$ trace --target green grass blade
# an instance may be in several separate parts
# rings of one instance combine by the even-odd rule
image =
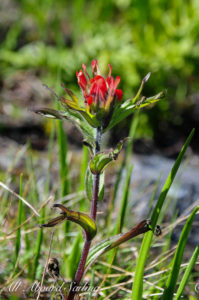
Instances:
[[[67,276],[72,279],[74,278],[76,270],[78,266],[80,257],[81,257],[81,252],[82,234],[80,233],[78,233],[72,246],[72,248],[70,254],[66,260],[65,268],[67,271]]]
[[[134,139],[135,135],[139,120],[139,110],[135,112],[132,119],[130,128],[129,133],[130,140],[127,145],[126,153],[125,158],[126,156],[126,162],[128,163],[130,160],[132,156],[133,146]]]
[[[60,170],[61,188],[61,195],[62,197],[68,194],[69,192],[69,184],[68,173],[67,156],[67,138],[64,132],[63,127],[62,121],[58,120],[57,121],[57,135],[58,139],[59,157],[59,166]]]
[[[126,179],[124,189],[123,196],[119,213],[114,230],[114,234],[117,234],[121,232],[123,227],[124,223],[125,216],[128,203],[129,193],[129,189],[131,178],[132,171],[133,167],[133,165],[131,165],[128,170],[126,177]]]
[[[30,155],[29,156],[27,159],[27,168],[30,175],[31,188],[31,192],[29,193],[29,197],[30,197],[34,200],[35,204],[41,196],[40,195],[37,188],[37,180],[35,172],[35,168],[33,158],[34,158],[32,149],[30,143],[30,141],[28,145]],[[34,281],[35,278],[37,269],[39,261],[41,247],[43,240],[43,228],[40,228],[38,231],[36,241],[36,245],[34,249],[34,257],[33,264],[31,272],[31,276]],[[41,224],[44,222],[45,212],[45,207],[44,207],[41,212],[39,220],[40,225]]]
[[[115,205],[115,201],[120,183],[121,181],[122,175],[127,162],[129,162],[133,149],[133,143],[135,134],[139,119],[139,112],[137,111],[133,117],[130,128],[129,133],[130,141],[128,141],[127,147],[125,152],[126,152],[123,159],[119,170],[117,176],[116,181],[114,187],[113,196],[110,209],[108,210],[112,211]],[[110,216],[110,211],[109,214]]]
[[[69,172],[67,158],[68,147],[67,142],[67,136],[64,131],[62,121],[58,120],[56,120],[57,130],[57,140],[58,144],[59,160],[59,168],[61,183],[61,196],[63,197],[68,194],[69,194],[70,190],[69,176]],[[57,72],[57,84],[56,82],[58,96],[59,94],[59,97],[63,90],[60,85],[61,80],[62,82],[61,73],[61,60]],[[59,102],[56,99],[56,109],[60,111],[61,106]]]
[[[80,190],[85,190],[85,178],[88,165],[89,152],[87,147],[85,146],[83,146],[82,157],[81,169],[80,178],[80,185],[79,190],[82,191]]]
[[[123,196],[119,213],[118,218],[117,218],[113,233],[113,235],[119,234],[122,230],[123,228],[126,211],[128,203],[129,195],[129,189],[131,178],[132,171],[133,165],[131,165],[128,170],[128,171],[126,175],[126,180],[125,182]],[[109,259],[109,263],[111,263],[115,252],[115,249],[114,249],[110,252]]]
[[[154,189],[149,203],[148,210],[147,218],[150,219],[151,214],[152,216],[153,209],[153,205],[155,198],[157,194],[158,187],[160,182],[161,174],[160,174],[158,179],[156,181]]]
[[[188,280],[194,266],[196,262],[199,255],[199,245],[197,245],[193,254],[186,269],[179,286],[177,292],[175,299],[176,300],[180,299],[183,292],[186,284]]]
[[[184,251],[185,247],[187,243],[188,236],[190,231],[196,214],[199,209],[198,205],[193,211],[189,217],[184,227],[183,228],[178,244],[172,264],[171,271],[167,280],[165,289],[162,298],[162,300],[173,299],[173,296],[176,286],[181,264]]]
[[[93,298],[93,294],[92,296],[93,292],[94,288],[95,290],[95,284],[94,286],[95,282],[95,270],[93,267],[91,277],[90,287],[90,291],[88,300],[92,300]]]
[[[47,196],[48,198],[50,187],[50,181],[52,172],[51,171],[52,166],[53,162],[53,157],[54,151],[53,153],[54,147],[55,129],[55,124],[54,120],[51,120],[51,125],[52,127],[49,140],[48,149],[48,167],[46,176],[46,180],[44,189],[45,193]]]
[[[137,300],[142,299],[143,286],[143,282],[144,268],[148,255],[152,240],[153,236],[153,232],[147,232],[144,237],[139,254],[138,261],[136,267],[135,274],[132,291],[132,298],[133,300]],[[159,198],[155,207],[151,218],[151,223],[153,229],[157,223],[158,218],[164,202],[168,192],[173,182],[180,165],[189,144],[191,140],[195,130],[193,129],[190,134],[185,143],[179,155],[178,156],[176,161],[170,173],[169,174],[160,194]]]
[[[64,131],[62,121],[58,120],[57,121],[57,136],[58,140],[59,158],[59,168],[61,184],[61,196],[63,197],[70,193],[70,189],[69,176],[67,160],[67,137]],[[69,222],[64,222],[63,227],[64,227],[65,235],[68,233],[69,229]]]
[[[17,231],[16,235],[15,250],[15,256],[14,265],[16,264],[20,249],[21,245],[21,228],[18,228]],[[18,211],[18,215],[17,226],[20,226],[22,222],[22,218],[23,204],[21,199],[19,199]],[[22,198],[23,194],[23,176],[21,173],[20,180],[20,187],[19,194]]]
[[[40,228],[38,232],[36,243],[35,254],[33,265],[33,269],[32,278],[35,279],[37,269],[39,261],[40,254],[42,242],[43,242],[43,228]],[[41,218],[40,223],[42,224],[44,220],[45,214],[45,208],[43,208],[41,212]]]
[[[43,241],[43,228],[40,228],[38,232],[37,237],[35,251],[34,250],[35,255],[33,263],[32,279],[33,278],[34,280],[37,273],[37,269],[39,261],[42,243]],[[47,176],[46,181],[44,188],[44,191],[47,196],[49,191],[50,177],[51,166],[53,149],[54,129],[54,126],[50,136],[49,146],[48,155],[49,164]],[[44,207],[41,212],[40,222],[38,223],[42,224],[44,222],[45,214],[45,207]],[[36,194],[38,193],[36,189]],[[29,241],[27,241],[28,243],[29,245]],[[28,236],[27,237],[28,239]]]
[[[180,166],[182,160],[184,156],[188,146],[190,143],[195,131],[195,129],[193,129],[190,134],[181,150],[173,167],[168,177],[162,190],[159,198],[155,208],[152,215],[152,227],[154,228],[157,223],[158,218],[162,207],[165,199],[170,188],[175,178],[177,172]]]
[[[114,209],[115,205],[116,198],[117,196],[118,190],[120,186],[121,181],[123,172],[125,167],[125,160],[124,158],[121,164],[120,168],[117,174],[116,179],[114,186],[113,195],[111,201],[109,205],[108,213],[106,219],[107,229],[107,234],[109,234],[110,230],[111,218],[111,214]]]
[[[97,258],[98,258],[105,253],[120,246],[122,244],[129,240],[138,236],[139,235],[151,230],[147,220],[143,220],[129,231],[125,233],[116,235],[109,238],[100,242],[96,245],[91,248],[87,259],[86,265],[87,269],[95,262]],[[110,258],[110,262],[112,260],[113,256],[113,254]]]

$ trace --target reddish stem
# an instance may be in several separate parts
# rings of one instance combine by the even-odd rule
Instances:
[[[83,252],[82,250],[82,255],[80,260],[78,268],[76,272],[75,279],[75,283],[79,283],[81,280],[84,272],[84,268],[86,261],[87,256],[90,248],[91,242],[92,241],[86,241],[84,245]]]
[[[91,241],[86,240],[83,247],[82,254],[80,260],[71,289],[70,290],[67,300],[73,300],[76,293],[75,290],[76,286],[77,287],[81,280],[83,276],[86,262],[89,251],[91,245]],[[97,210],[97,206],[99,190],[99,183],[100,175],[99,174],[95,175],[94,174],[93,190],[93,194],[91,208],[90,216],[95,220],[96,218]],[[101,133],[101,129],[97,127],[96,132],[96,139],[95,143],[96,145],[95,154],[100,151]]]

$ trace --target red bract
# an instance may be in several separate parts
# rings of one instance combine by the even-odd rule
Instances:
[[[85,101],[86,104],[93,107],[109,107],[112,102],[116,99],[119,101],[122,99],[123,93],[121,89],[117,89],[117,85],[118,86],[120,81],[120,77],[118,75],[115,80],[111,75],[111,65],[109,65],[109,74],[107,78],[104,78],[104,77],[100,75],[100,71],[99,69],[97,60],[93,60],[91,64],[93,76],[93,78],[90,78],[85,65],[82,65],[83,70],[77,71],[76,74],[78,81],[79,86],[82,90]]]
[[[123,95],[123,91],[121,89],[117,89],[115,92],[115,94],[120,102],[121,98],[122,100]]]
[[[102,101],[105,101],[105,97],[106,97],[108,91],[107,86],[107,84],[105,80],[102,76],[98,75],[97,75],[92,79],[90,79],[91,86],[90,87],[90,95],[94,97],[96,104],[99,99]]]
[[[82,90],[85,90],[87,87],[87,80],[82,70],[78,71],[80,72],[76,71],[76,75],[78,80],[78,83]]]

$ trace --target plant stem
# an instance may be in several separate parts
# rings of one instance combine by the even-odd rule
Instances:
[[[85,268],[86,261],[89,251],[91,245],[91,241],[89,241],[85,240],[85,241],[77,271],[76,272],[74,280],[67,299],[69,300],[73,300],[76,293],[75,291],[75,287],[79,284],[83,276]],[[93,188],[93,194],[91,208],[90,217],[94,219],[95,221],[96,217],[97,211],[97,206],[99,190],[99,183],[100,175],[98,174],[94,175]],[[101,129],[97,127],[96,132],[95,146],[96,145],[95,151],[95,155],[100,151],[101,135]]]

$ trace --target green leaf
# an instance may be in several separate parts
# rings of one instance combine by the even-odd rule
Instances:
[[[78,103],[74,101],[68,100],[70,99],[66,99],[63,97],[62,96],[59,100],[63,107],[65,107],[67,109],[75,111],[82,115],[82,116],[92,127],[96,128],[100,126],[100,124],[95,115],[92,114],[85,110],[87,109],[80,107]]]
[[[166,92],[161,92],[156,95],[152,97],[147,98],[145,97],[141,97],[143,98],[135,103],[134,104],[132,99],[129,99],[125,101],[120,105],[116,106],[116,107],[113,113],[111,120],[109,124],[104,130],[103,132],[105,132],[109,130],[124,119],[126,118],[136,110],[153,104],[159,101],[164,97],[165,93]]]
[[[64,206],[60,204],[54,204],[53,207],[57,207],[63,211],[61,213],[62,215],[49,221],[47,224],[42,224],[41,227],[51,227],[56,225],[63,221],[65,219],[74,222],[78,224],[83,228],[85,233],[86,239],[88,241],[92,240],[96,234],[97,230],[96,225],[93,219],[87,215],[83,213],[79,212],[76,212],[68,209]]]
[[[62,97],[59,98],[59,101],[62,105],[63,106],[67,108],[67,109],[71,109],[79,111],[80,109],[81,111],[81,108],[78,102],[68,99],[67,99],[62,96]]]
[[[162,298],[162,300],[173,299],[173,295],[177,284],[177,281],[183,256],[184,250],[187,243],[189,233],[191,229],[192,225],[193,222],[197,212],[199,211],[199,206],[197,206],[192,212],[183,228],[177,247],[174,258],[171,264],[171,270],[169,276],[167,280],[165,289]]]
[[[88,167],[86,174],[85,184],[86,190],[86,195],[89,200],[92,201],[93,193],[93,175]],[[103,200],[104,194],[104,176],[103,172],[100,176],[99,189],[98,201],[99,201]]]
[[[136,103],[137,99],[138,100],[141,93],[143,89],[144,85],[148,80],[150,77],[151,73],[148,73],[143,79],[139,89],[135,97],[131,100],[133,102],[131,103]]]
[[[42,116],[44,116],[48,118],[58,119],[62,120],[64,117],[62,112],[54,109],[46,108],[40,107],[42,108],[33,108],[32,111]]]
[[[175,300],[177,300],[181,298],[182,294],[188,280],[190,275],[199,255],[199,245],[197,245],[193,254],[189,262],[185,272],[182,278],[176,294]]]
[[[82,134],[85,140],[86,139],[90,144],[94,144],[94,128],[77,112],[70,110],[71,111],[64,112],[64,116],[66,116],[65,118],[72,122],[79,130]],[[71,120],[68,119],[70,118]]]
[[[105,168],[110,163],[114,160],[116,160],[119,154],[120,153],[125,142],[128,138],[125,138],[117,144],[115,149],[113,151],[113,149],[106,151],[97,153],[91,160],[90,163],[90,169],[93,174],[99,174],[103,172]]]
[[[151,230],[150,224],[150,220],[143,220],[143,221],[126,233],[117,235],[107,239],[99,243],[90,249],[86,264],[86,272],[91,265],[95,262],[98,257],[111,250],[112,249],[117,247],[123,243],[131,239],[132,238]]]
[[[95,115],[93,115],[89,113],[84,110],[79,110],[79,112],[90,125],[95,128],[100,127],[100,124]]]
[[[78,104],[80,101],[76,95],[72,92],[73,91],[67,88],[61,83],[61,85],[64,89],[67,94],[68,94],[72,101]]]
[[[94,130],[81,115],[77,112],[69,110],[67,111],[61,111],[53,109],[41,107],[37,108],[33,108],[32,111],[43,116],[48,117],[46,118],[51,118],[63,120],[65,119],[69,121],[76,126],[76,128],[80,131],[83,136],[88,142],[88,143],[93,144],[94,142]]]
[[[87,147],[88,148],[91,155],[93,156],[95,147],[95,143],[93,141],[93,143],[87,139],[84,139],[83,141],[83,145]]]
[[[144,268],[149,252],[152,241],[153,236],[152,232],[148,232],[144,237],[139,254],[135,272],[134,283],[133,281],[132,298],[133,300],[137,300],[142,299],[143,283]],[[152,229],[154,229],[157,223],[158,218],[165,200],[168,192],[175,178],[177,172],[179,168],[186,151],[187,148],[191,140],[194,133],[194,128],[191,132],[179,154],[175,163],[170,173],[169,174],[160,194],[159,198],[155,207],[153,211],[151,219],[151,223]]]
[[[40,225],[40,227],[53,227],[59,224],[65,220],[66,220],[66,216],[65,215],[61,215],[61,216],[51,219],[48,223]]]
[[[164,98],[166,94],[166,90],[164,90],[153,96],[148,98],[144,97],[140,100],[141,101],[136,102],[137,107],[140,107],[141,108],[146,106],[150,104],[152,104]]]
[[[57,99],[67,111],[63,112],[52,110],[47,108],[42,108],[42,112],[40,108],[40,114],[46,115],[47,116],[52,118],[56,118],[60,119],[65,118],[72,122],[72,123],[75,122],[75,124],[80,130],[84,129],[83,130],[84,133],[86,126],[90,125],[93,127],[97,127],[100,125],[95,116],[90,114],[90,113],[85,111],[85,109],[80,107],[79,104],[79,100],[75,94],[70,90],[66,88],[65,88],[62,83],[61,85],[65,90],[71,99],[71,100],[66,99],[63,97],[59,98],[57,94],[51,89],[46,85],[44,84],[43,86],[54,95]],[[80,122],[83,123],[83,121],[86,121],[86,125],[85,123],[83,124],[79,124],[78,121],[82,121]],[[89,131],[87,131],[87,135],[89,135]],[[48,111],[47,112],[46,114],[44,110]],[[48,115],[49,112],[49,116]]]

